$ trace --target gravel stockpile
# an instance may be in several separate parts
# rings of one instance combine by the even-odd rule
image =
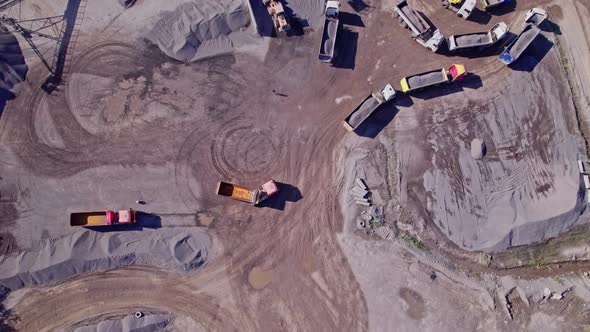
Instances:
[[[181,5],[174,10],[164,13],[156,23],[147,38],[157,45],[167,55],[178,60],[188,62],[215,55],[230,52],[236,47],[247,42],[249,33],[245,29],[250,23],[251,18],[247,4],[243,1],[229,0],[193,0]]]
[[[134,231],[115,233],[102,233],[89,230],[82,230],[55,240],[44,240],[35,248],[23,252],[17,255],[5,257],[0,264],[0,285],[12,290],[31,286],[47,284],[83,273],[103,271],[123,266],[138,265],[149,265],[169,269],[175,269],[181,271],[189,271],[197,268],[205,263],[211,243],[210,239],[203,230],[191,228],[183,229],[175,228],[170,230]]]
[[[128,315],[121,319],[111,319],[105,320],[97,324],[84,326],[74,329],[74,332],[99,332],[122,331],[144,332],[153,331],[162,331],[168,325],[172,319],[171,315],[155,314],[149,314],[138,318],[133,315]]]

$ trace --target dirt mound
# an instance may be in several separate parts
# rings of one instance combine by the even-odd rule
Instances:
[[[114,233],[103,233],[87,230],[82,230],[58,239],[42,241],[37,247],[12,256],[5,257],[0,263],[0,285],[12,290],[35,285],[43,285],[70,277],[81,273],[103,271],[123,266],[138,265],[150,265],[163,268],[187,271],[195,269],[205,263],[211,243],[210,239],[203,230],[194,228],[180,229],[166,230]]]
[[[246,3],[242,1],[228,0],[217,1],[213,0],[193,0],[178,7],[174,10],[164,13],[147,36],[149,40],[156,44],[168,56],[181,61],[188,62],[232,51],[234,46],[238,46],[246,42],[248,33],[245,29],[250,23],[250,14]]]
[[[105,320],[97,324],[79,327],[74,330],[76,332],[96,332],[119,331],[160,331],[166,328],[170,323],[173,317],[171,315],[161,314],[153,314],[147,315],[138,318],[133,315],[129,315],[119,319],[111,319]]]

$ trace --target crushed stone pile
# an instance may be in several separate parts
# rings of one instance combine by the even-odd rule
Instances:
[[[12,256],[5,256],[0,263],[0,284],[4,292],[30,286],[47,284],[83,273],[103,271],[123,266],[138,265],[149,265],[167,269],[175,269],[181,271],[188,271],[196,269],[205,263],[212,242],[204,230],[196,228],[176,228],[112,233],[102,233],[89,230],[82,230],[58,239],[41,241],[37,247]]]
[[[161,49],[166,55],[180,61],[189,62],[216,55],[231,52],[235,46],[248,42],[246,27],[250,24],[250,15],[248,7],[244,1],[234,0],[193,0],[181,5],[172,11],[165,12],[155,24],[153,29],[148,33],[147,38]]]
[[[14,87],[24,80],[28,71],[28,67],[26,63],[17,39],[7,28],[0,24],[0,104],[6,99],[14,94]]]
[[[457,44],[457,45],[461,46],[468,45],[478,45],[487,43],[489,40],[487,32],[486,33],[474,34],[465,35],[457,37],[455,40]]]
[[[128,315],[121,319],[111,319],[105,320],[97,324],[84,326],[74,329],[74,332],[98,332],[121,331],[136,331],[134,332],[160,331],[164,330],[170,323],[172,319],[172,315],[160,314],[149,314],[139,318],[138,318],[133,315]]]

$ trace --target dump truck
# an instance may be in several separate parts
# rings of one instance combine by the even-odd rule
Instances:
[[[366,97],[344,120],[342,124],[348,131],[352,131],[359,127],[364,121],[384,103],[395,98],[396,93],[391,84],[386,84],[384,88],[381,91],[375,92]]]
[[[484,10],[492,9],[493,8],[506,3],[510,2],[512,0],[482,0],[482,6]]]
[[[117,225],[132,224],[136,223],[136,211],[132,209],[129,209],[116,212],[110,210],[104,211],[70,213],[70,226],[106,226]]]
[[[547,16],[546,12],[544,9],[538,8],[533,8],[529,10],[528,10],[526,14],[525,15],[525,24],[530,23],[535,25],[538,26],[543,22],[546,20]]]
[[[325,62],[331,62],[333,58],[336,39],[337,34],[339,25],[339,19],[338,17],[340,4],[339,1],[327,1],[325,9],[325,18],[324,22],[322,38],[319,53],[319,60]]]
[[[508,65],[516,61],[522,54],[530,45],[533,41],[540,33],[540,29],[536,26],[530,23],[527,23],[521,32],[506,48],[499,56],[499,60],[504,64]]]
[[[444,40],[443,34],[436,28],[428,23],[421,13],[419,13],[410,8],[406,0],[401,0],[394,8],[394,16],[397,17],[400,23],[404,28],[408,28],[412,33],[413,37],[418,43],[434,52],[436,52]]]
[[[492,27],[489,31],[452,35],[448,38],[448,47],[450,51],[454,51],[459,50],[475,48],[483,49],[492,45],[506,36],[509,30],[505,22],[499,22]]]
[[[456,13],[460,18],[467,19],[471,15],[477,4],[477,0],[442,0],[443,7],[448,9]]]
[[[287,19],[282,3],[278,0],[265,0],[263,2],[272,18],[274,25],[275,29],[279,32],[285,32],[290,30],[290,26]]]
[[[400,81],[403,93],[407,93],[435,85],[461,80],[467,73],[463,64],[453,64],[447,71],[445,68],[433,70],[405,77]]]
[[[274,180],[270,180],[262,185],[259,189],[252,190],[245,187],[226,182],[220,181],[218,184],[216,194],[252,204],[252,205],[256,205],[279,192],[278,186]]]

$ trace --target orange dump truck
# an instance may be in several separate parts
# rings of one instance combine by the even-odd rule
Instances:
[[[249,203],[253,205],[256,205],[277,193],[279,190],[274,180],[270,180],[264,184],[258,189],[252,190],[245,187],[221,181],[220,181],[218,185],[216,194],[219,195],[229,197],[233,199]]]
[[[121,210],[117,212],[111,211],[109,210],[105,211],[89,212],[71,213],[70,218],[70,226],[106,226],[124,224],[132,224],[136,223],[136,211],[131,209],[127,210]]]

